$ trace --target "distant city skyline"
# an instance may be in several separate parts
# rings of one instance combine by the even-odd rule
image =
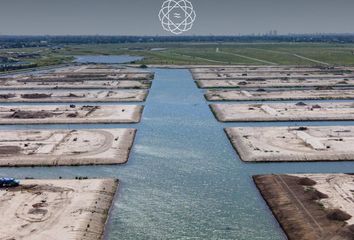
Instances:
[[[95,0],[63,0],[59,1],[53,0],[2,0],[0,10],[0,34],[5,35],[172,35],[162,29],[158,16],[163,0]],[[319,33],[354,33],[354,16],[352,12],[354,8],[354,0],[340,0],[336,1],[322,0],[224,0],[189,0],[193,3],[197,16],[193,29],[182,35],[255,35],[273,32],[273,35],[286,35],[290,33],[300,34]]]

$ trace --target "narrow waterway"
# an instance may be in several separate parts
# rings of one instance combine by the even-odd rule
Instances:
[[[76,176],[103,177],[115,177],[121,179],[119,191],[112,210],[107,230],[106,239],[114,240],[137,239],[232,239],[243,240],[255,239],[270,240],[285,239],[285,236],[252,182],[251,176],[255,174],[272,173],[337,172],[347,172],[354,168],[354,162],[310,163],[268,163],[252,164],[242,163],[223,132],[223,127],[240,126],[258,126],[297,125],[301,123],[236,123],[222,124],[216,121],[204,99],[202,90],[197,88],[188,70],[168,70],[155,69],[155,79],[148,98],[141,123],[126,125],[49,125],[45,128],[106,128],[129,127],[139,128],[128,164],[116,166],[98,166],[35,168],[0,168],[0,176],[46,178],[72,178]],[[354,122],[311,122],[306,125],[354,125]],[[10,128],[26,129],[43,128],[43,126],[32,126],[2,126],[1,129]]]

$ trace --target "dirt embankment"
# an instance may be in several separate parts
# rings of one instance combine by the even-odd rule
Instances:
[[[3,216],[0,220],[0,238],[10,240],[18,239],[35,240],[49,239],[54,240],[70,239],[75,240],[97,240],[102,239],[109,211],[118,185],[118,181],[114,179],[97,179],[75,180],[51,180],[21,180],[21,186],[7,189],[0,187],[0,209]]]
[[[329,239],[342,240],[354,240],[354,225],[348,225],[345,221],[352,217],[340,209],[327,209],[321,204],[320,199],[328,198],[328,196],[318,191],[314,188],[316,182],[308,178],[304,178],[286,175],[259,175],[253,177],[254,180],[263,197],[266,201],[275,216],[281,225],[290,240],[325,240]]]

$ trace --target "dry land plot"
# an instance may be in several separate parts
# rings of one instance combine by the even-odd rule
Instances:
[[[305,174],[303,175],[264,175],[254,176],[254,180],[263,197],[266,201],[290,240],[322,240],[327,239],[346,240],[350,240],[354,239],[354,199],[353,195],[354,189],[354,176],[346,174]]]
[[[288,78],[298,78],[315,79],[319,78],[328,79],[339,77],[346,78],[354,78],[354,73],[336,73],[338,74],[323,72],[324,73],[319,72],[301,73],[294,72],[290,73],[281,73],[263,72],[259,73],[258,71],[253,73],[196,73],[192,75],[195,80],[232,80],[230,79],[239,80],[246,80],[250,79],[257,80],[271,79]]]
[[[354,102],[318,103],[307,104],[300,102],[298,103],[279,103],[257,104],[212,104],[211,108],[217,119],[223,122],[243,122],[256,121],[254,122],[263,121],[325,121],[348,120],[354,120]]]
[[[258,90],[207,90],[205,96],[208,101],[259,101],[282,100],[308,100],[345,99],[354,99],[354,90],[349,89],[345,89],[317,90],[294,90],[290,89],[278,90],[269,90],[262,89]]]
[[[118,186],[118,181],[113,179],[94,179],[90,180],[22,180],[20,186],[8,189],[4,188],[0,189],[0,210],[3,216],[0,221],[0,235],[2,239],[17,239],[36,240],[43,239],[60,240],[64,239],[81,240],[98,240],[102,239],[107,218],[114,196]]]
[[[99,80],[103,79],[120,80],[150,80],[154,78],[154,73],[138,69],[127,68],[115,65],[106,66],[97,64],[87,64],[89,65],[72,66],[55,70],[55,71],[33,75],[22,75],[24,80],[38,79],[38,78],[51,80],[56,79],[60,79],[64,80],[69,79],[84,79]]]
[[[8,106],[0,107],[0,124],[59,124],[80,123],[84,124],[93,123],[136,123],[140,121],[141,115],[143,110],[143,106],[128,105],[100,106],[79,106],[71,105],[67,107],[65,106]]]
[[[133,72],[111,73],[87,73],[71,72],[66,73],[54,73],[37,75],[23,76],[21,79],[29,82],[34,80],[36,81],[40,80],[51,81],[58,81],[58,80],[62,81],[85,80],[152,80],[155,74],[148,72]]]
[[[12,131],[2,131],[0,139],[0,166],[47,166],[70,165],[89,165],[112,164],[121,164],[127,162],[134,139],[136,131],[135,129],[94,129],[92,130],[43,130],[21,131],[16,130]]]
[[[247,72],[254,73],[254,72],[261,73],[295,73],[293,72],[300,73],[309,73],[313,72],[320,73],[340,73],[352,71],[354,70],[352,67],[307,67],[285,66],[276,66],[272,65],[268,66],[234,66],[230,65],[228,66],[212,66],[207,67],[195,66],[191,68],[191,72],[196,74],[203,73],[249,73]]]
[[[253,79],[229,80],[200,80],[196,81],[199,88],[278,88],[301,87],[316,87],[320,88],[325,87],[354,87],[354,78],[346,78],[340,77],[338,78],[330,78],[326,79],[318,78],[310,79],[306,78],[300,79],[291,79],[287,78],[279,79],[264,79],[266,78]]]
[[[142,81],[126,80],[122,81],[118,80],[102,80],[98,81],[90,80],[78,80],[64,81],[60,80],[54,81],[38,80],[34,80],[29,82],[15,79],[9,80],[0,80],[0,90],[23,90],[30,89],[28,90],[35,89],[147,89],[151,87],[151,81],[147,80]]]
[[[140,102],[145,101],[147,96],[148,92],[147,90],[80,90],[72,90],[68,91],[58,90],[52,90],[50,91],[14,91],[0,92],[0,102]]]
[[[225,130],[232,144],[242,160],[249,162],[270,162],[293,161],[354,161],[354,126],[326,126],[324,127],[264,127],[226,128]]]

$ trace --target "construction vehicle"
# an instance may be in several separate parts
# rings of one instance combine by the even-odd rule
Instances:
[[[15,187],[20,185],[20,181],[13,178],[0,178],[0,188],[3,187]]]

